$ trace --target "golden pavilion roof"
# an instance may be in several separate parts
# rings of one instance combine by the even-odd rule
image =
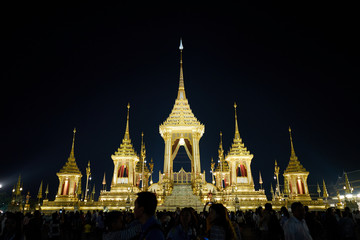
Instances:
[[[192,112],[185,94],[184,82],[182,62],[182,51],[183,47],[181,41],[179,50],[180,48],[180,77],[178,93],[174,106],[169,116],[163,123],[160,127],[165,126],[199,126],[204,127],[204,125],[199,122]]]
[[[238,124],[236,110],[237,105],[234,102],[235,116],[235,135],[230,149],[227,155],[228,156],[239,156],[250,155],[250,153],[244,145],[240,136],[238,128]]]
[[[291,146],[291,154],[289,163],[287,167],[284,172],[285,173],[308,173],[306,170],[302,165],[298,159],[298,158],[295,153],[293,143],[291,132],[291,128],[289,127],[290,140]]]
[[[68,160],[61,170],[60,169],[59,173],[70,174],[80,174],[81,176],[81,173],[76,163],[74,153],[74,147],[75,137],[76,129],[74,129],[73,134],[74,132],[73,137],[72,146],[69,158],[68,159]]]
[[[127,107],[128,108],[127,115],[126,129],[125,132],[124,137],[120,146],[114,154],[116,156],[122,156],[126,157],[133,156],[137,156],[137,155],[131,142],[129,131],[129,114],[130,104],[128,104]]]

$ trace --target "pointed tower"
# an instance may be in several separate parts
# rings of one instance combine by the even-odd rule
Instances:
[[[182,57],[183,45],[181,40],[180,43],[180,74],[178,92],[174,106],[169,116],[159,127],[159,131],[165,143],[164,162],[164,172],[160,177],[160,182],[164,182],[167,188],[169,184],[172,185],[173,179],[173,161],[177,154],[180,147],[184,147],[191,163],[192,182],[202,183],[204,178],[201,172],[199,143],[200,139],[204,133],[205,126],[199,122],[192,112],[189,105],[185,92],[183,70],[183,62]]]
[[[106,191],[106,175],[104,171],[104,175],[102,183],[103,187],[103,191]]]
[[[237,115],[236,109],[238,104],[234,103],[235,123],[235,132],[232,145],[226,157],[226,161],[229,163],[231,172],[231,185],[243,190],[254,191],[254,184],[252,175],[251,170],[251,163],[253,156],[247,149],[244,145],[239,133]]]
[[[261,173],[259,170],[259,179],[260,189],[263,189],[262,184],[263,184],[262,175],[261,177]]]
[[[220,140],[218,152],[218,162],[216,168],[214,172],[216,183],[216,187],[220,189],[226,188],[227,187],[231,185],[230,180],[230,169],[228,163],[225,161],[224,154],[223,146],[222,141],[222,132],[220,132]]]
[[[353,191],[353,189],[350,184],[347,173],[345,172],[344,171],[345,182],[344,191],[345,189],[345,194],[351,194]]]
[[[78,201],[77,192],[76,193],[78,183],[82,176],[82,175],[77,165],[75,160],[74,149],[76,129],[74,129],[73,134],[73,138],[72,145],[70,153],[68,160],[61,170],[57,173],[57,175],[59,179],[59,185],[55,201],[67,201],[74,202]]]
[[[291,132],[291,128],[289,127],[290,142],[291,152],[289,164],[283,174],[284,178],[284,184],[288,191],[289,200],[300,201],[310,201],[311,199],[308,189],[307,180],[309,173],[302,165],[298,159],[295,153],[292,136]]]
[[[37,198],[38,198],[38,202],[40,203],[42,198],[43,198],[42,194],[42,190],[43,182],[42,180],[41,182],[38,193]]]
[[[111,183],[111,187],[110,191],[101,191],[99,201],[126,201],[127,196],[130,189],[133,189],[134,194],[140,190],[136,186],[135,175],[135,171],[136,165],[139,161],[139,158],[135,151],[130,138],[129,123],[129,118],[130,104],[127,104],[127,113],[126,126],[125,133],[119,148],[117,150],[111,157],[113,161],[114,165],[114,170],[112,179]]]
[[[146,150],[145,145],[143,139],[144,135],[142,132],[141,137],[141,146],[140,161],[138,161],[136,165],[135,172],[136,186],[140,188],[142,191],[146,191],[149,185],[149,182],[150,172],[146,164]]]
[[[324,179],[323,180],[323,197],[326,201],[329,196],[326,186]]]
[[[48,183],[45,191],[45,199],[48,200],[49,189],[49,185]]]

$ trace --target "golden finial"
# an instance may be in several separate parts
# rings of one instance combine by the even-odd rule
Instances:
[[[317,191],[320,199],[321,195],[321,190],[319,185],[317,182]]]
[[[224,153],[223,147],[222,144],[222,133],[220,130],[220,140],[218,154],[219,152],[219,160],[222,161],[224,157],[223,153]]]
[[[47,199],[47,196],[49,192],[49,185],[48,183],[45,191],[45,199]]]
[[[292,160],[296,160],[297,159],[294,148],[292,136],[291,131],[290,125],[289,127],[290,142],[291,144],[291,155],[290,159]]]
[[[145,159],[146,152],[145,145],[143,141],[143,138],[144,134],[142,131],[141,136],[141,160],[144,161]]]
[[[42,180],[39,188],[39,191],[37,197],[39,200],[42,199],[42,190],[43,182]]]
[[[183,48],[182,39],[180,39],[180,48],[179,46],[180,52],[180,73],[179,86],[178,95],[178,99],[183,99],[187,98],[185,96],[184,81],[183,72],[183,67],[182,52]]]
[[[261,189],[262,187],[263,182],[260,170],[259,172],[259,184],[261,185]]]
[[[73,137],[72,146],[69,159],[74,159],[75,158],[74,155],[74,144],[75,140],[76,128],[74,128],[73,133]]]
[[[211,166],[212,172],[215,168],[215,164],[212,157],[211,160]]]
[[[324,179],[323,180],[323,198],[325,198],[325,199],[329,197],[329,196],[326,186]]]
[[[104,175],[102,183],[104,185],[106,185],[106,175],[104,171]]]
[[[353,192],[353,189],[350,184],[347,173],[345,172],[344,171],[345,181],[345,193],[349,194]]]
[[[238,128],[237,113],[236,111],[237,105],[235,101],[234,103],[235,119],[235,139],[240,139],[240,136]]]
[[[130,103],[128,103],[127,108],[128,109],[127,112],[127,116],[126,129],[124,139],[128,140],[130,139],[129,132],[129,115]]]

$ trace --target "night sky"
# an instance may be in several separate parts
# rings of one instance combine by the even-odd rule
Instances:
[[[290,150],[288,127],[292,128],[295,151],[304,167],[310,172],[308,184],[313,186],[324,178],[328,184],[335,183],[342,172],[360,169],[359,154],[359,96],[357,84],[359,79],[358,16],[355,6],[305,3],[257,4],[241,3],[229,5],[186,5],[179,2],[177,6],[149,5],[90,5],[73,3],[69,5],[10,5],[2,7],[1,70],[1,155],[0,182],[5,187],[1,190],[10,192],[20,173],[24,182],[24,190],[36,196],[41,180],[50,187],[50,199],[54,198],[58,185],[57,173],[67,161],[71,147],[73,128],[76,127],[75,158],[84,176],[87,162],[91,161],[92,173],[98,196],[104,171],[109,184],[113,171],[113,163],[110,156],[117,150],[124,135],[126,119],[126,105],[130,101],[130,135],[135,149],[139,154],[142,130],[147,151],[147,160],[154,159],[154,181],[158,182],[158,172],[163,170],[164,142],[159,133],[159,125],[169,116],[176,98],[179,79],[179,38],[183,39],[184,80],[187,97],[193,113],[205,126],[205,133],[200,142],[201,166],[210,182],[210,159],[218,160],[219,131],[223,131],[223,145],[226,153],[229,149],[234,135],[234,104],[236,100],[240,134],[246,146],[254,156],[252,163],[252,173],[258,190],[258,174],[260,170],[268,194],[271,183],[275,184],[273,176],[275,158],[283,172],[289,162]],[[179,161],[190,167],[183,154]]]

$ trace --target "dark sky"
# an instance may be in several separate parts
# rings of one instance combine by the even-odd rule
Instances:
[[[200,142],[201,166],[210,182],[210,158],[217,159],[219,132],[223,132],[224,149],[228,151],[234,135],[234,119],[233,102],[237,102],[240,134],[246,146],[254,156],[252,163],[252,172],[258,189],[258,172],[261,170],[266,189],[273,183],[274,159],[278,161],[282,172],[288,164],[290,153],[288,126],[292,127],[296,154],[309,173],[308,185],[313,185],[324,180],[333,184],[342,172],[360,169],[358,150],[359,143],[359,96],[357,84],[359,79],[358,14],[352,5],[333,5],[326,1],[324,4],[289,3],[273,4],[191,5],[179,4],[175,7],[159,5],[90,5],[74,3],[70,5],[10,5],[2,7],[1,70],[2,87],[1,102],[1,158],[0,181],[9,192],[21,172],[24,182],[24,188],[36,196],[41,180],[50,184],[50,199],[54,198],[58,186],[57,173],[67,160],[70,152],[73,127],[77,128],[75,148],[76,162],[84,175],[87,162],[91,162],[94,182],[98,191],[105,171],[110,182],[113,170],[113,163],[110,157],[118,147],[125,132],[126,106],[130,101],[130,135],[136,151],[139,152],[142,130],[147,149],[147,159],[154,158],[154,180],[158,181],[158,171],[163,169],[164,143],[157,129],[170,113],[177,94],[179,74],[179,38],[183,39],[184,74],[186,94],[194,114],[205,126],[205,133]]]

